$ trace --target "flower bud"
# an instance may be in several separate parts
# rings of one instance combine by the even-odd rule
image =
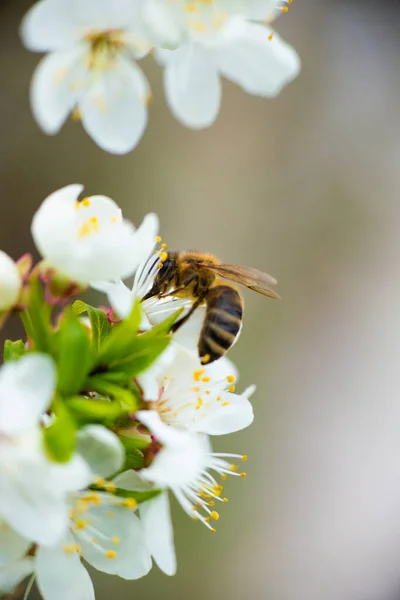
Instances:
[[[16,263],[4,252],[0,250],[0,311],[6,311],[12,308],[16,303],[20,294],[21,284],[21,278]]]

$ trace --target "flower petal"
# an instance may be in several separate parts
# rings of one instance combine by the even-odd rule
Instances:
[[[118,437],[112,432],[100,425],[88,425],[79,431],[77,437],[77,450],[84,459],[89,465],[94,475],[105,477],[110,476],[120,470],[124,462],[125,454],[124,448]]]
[[[64,547],[60,545],[55,547],[46,548],[42,547],[38,548],[36,556],[37,585],[44,600],[95,600],[95,595],[93,585],[90,576],[82,564],[78,553],[73,551],[75,541],[70,533],[64,538]]]
[[[73,19],[73,12],[69,3],[64,0],[41,0],[33,5],[24,17],[21,26],[20,33],[24,44],[29,50],[39,52],[45,52],[69,47],[79,39],[79,30],[74,28]]]
[[[23,556],[31,545],[31,541],[22,536],[9,527],[6,522],[0,520],[0,567],[8,563],[9,562],[17,560],[23,557]]]
[[[4,565],[0,565],[0,595],[13,593],[18,584],[27,576],[33,572],[35,567],[35,563],[33,557],[29,557]]]
[[[140,514],[144,529],[147,543],[154,559],[160,569],[166,574],[171,576],[175,574],[177,568],[172,526],[168,494],[167,492],[163,492],[158,496],[151,500],[140,505]]]
[[[21,278],[16,263],[4,252],[0,250],[0,311],[7,311],[13,307],[17,301],[20,293],[21,285]]]
[[[149,491],[155,488],[150,483],[142,479],[139,474],[131,469],[117,475],[113,480],[113,483],[119,488],[131,491]]]
[[[195,44],[183,45],[176,50],[158,50],[156,55],[160,61],[165,63],[164,84],[167,101],[175,117],[184,125],[196,129],[207,127],[213,123],[219,111],[221,92],[221,86],[216,64],[215,65],[212,49]]]
[[[92,506],[88,515],[89,527],[90,531],[78,530],[76,535],[81,547],[84,558],[97,569],[106,573],[117,575],[126,579],[137,579],[147,574],[151,567],[151,557],[145,541],[143,526],[139,519],[123,501],[118,502],[113,496],[100,492],[101,504]]]
[[[130,289],[121,280],[117,283],[109,282],[92,282],[91,287],[96,290],[105,293],[107,296],[110,304],[119,317],[127,318],[132,311],[134,298]]]
[[[300,68],[300,60],[294,49],[286,43],[274,32],[268,27],[238,19],[231,19],[221,34],[222,38],[221,44],[216,54],[216,61],[221,73],[226,77],[243,88],[247,93],[267,97],[276,96],[284,86],[298,75]]]
[[[78,92],[84,81],[83,68],[80,63],[83,59],[84,49],[79,46],[71,50],[55,52],[42,58],[35,71],[31,82],[30,95],[31,106],[34,117],[44,132],[50,135],[54,135],[58,132],[75,105],[78,97]]]
[[[47,409],[54,391],[56,380],[56,369],[53,361],[48,355],[34,353],[23,356],[18,362],[8,362],[0,368],[0,431],[8,435],[18,434],[34,426],[39,424],[41,413]]]
[[[147,105],[149,94],[149,86],[145,77],[140,69],[121,55],[117,55],[112,69],[103,72],[79,102],[83,126],[87,132],[102,149],[115,154],[124,154],[132,150],[139,143],[147,124]]]
[[[249,426],[254,420],[253,408],[251,403],[245,398],[229,393],[221,394],[221,401],[214,404],[215,410],[210,411],[204,415],[204,419],[196,421],[191,429],[211,435],[222,435],[236,432]]]
[[[183,432],[163,423],[158,412],[154,410],[142,410],[136,412],[137,419],[148,428],[161,443],[164,444],[179,446],[188,442],[191,437],[185,432]]]

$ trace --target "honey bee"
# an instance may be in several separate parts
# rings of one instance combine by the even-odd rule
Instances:
[[[268,286],[276,284],[276,280],[267,274],[252,268],[237,265],[223,264],[215,257],[206,253],[192,251],[176,252],[163,252],[159,270],[154,279],[152,287],[143,299],[171,296],[192,299],[191,309],[173,325],[171,331],[175,332],[185,323],[199,306],[205,304],[205,315],[198,342],[198,351],[202,364],[210,363],[222,357],[233,344],[241,328],[243,312],[243,300],[237,288],[229,282],[238,283],[265,296],[276,299],[280,297]]]

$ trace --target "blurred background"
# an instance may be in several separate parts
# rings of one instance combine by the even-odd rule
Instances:
[[[274,101],[253,98],[225,81],[221,115],[212,128],[196,133],[176,123],[163,100],[161,71],[149,58],[142,64],[155,94],[147,130],[138,148],[124,157],[110,156],[95,146],[77,123],[69,122],[55,139],[44,135],[33,122],[28,103],[29,81],[39,57],[22,49],[17,33],[20,20],[31,3],[26,0],[3,0],[0,5],[1,36],[0,143],[0,247],[16,258],[31,248],[29,228],[34,211],[50,192],[72,182],[84,183],[87,194],[102,193],[113,197],[136,225],[149,210],[160,214],[162,236],[170,248],[207,250],[227,262],[251,265],[277,276],[282,302],[272,302],[247,291],[244,333],[230,355],[240,368],[242,388],[255,381],[258,389],[254,399],[256,418],[251,429],[214,442],[217,450],[248,453],[248,479],[227,481],[228,505],[224,506],[215,536],[173,507],[179,573],[171,579],[154,568],[147,578],[133,583],[98,574],[94,576],[98,600],[113,598],[216,600],[222,598],[256,600],[400,600],[400,259],[400,35],[400,3],[359,0],[294,0],[288,14],[276,21],[276,28],[299,52],[303,61],[303,74]],[[17,323],[9,322],[3,336],[14,337],[20,333]]]

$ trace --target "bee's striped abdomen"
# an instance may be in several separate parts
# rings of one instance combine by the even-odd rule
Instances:
[[[210,289],[206,298],[206,313],[198,344],[199,355],[203,361],[203,357],[207,357],[204,362],[212,362],[224,355],[233,344],[241,327],[243,308],[243,303],[239,292],[233,287],[226,285],[218,285]]]

